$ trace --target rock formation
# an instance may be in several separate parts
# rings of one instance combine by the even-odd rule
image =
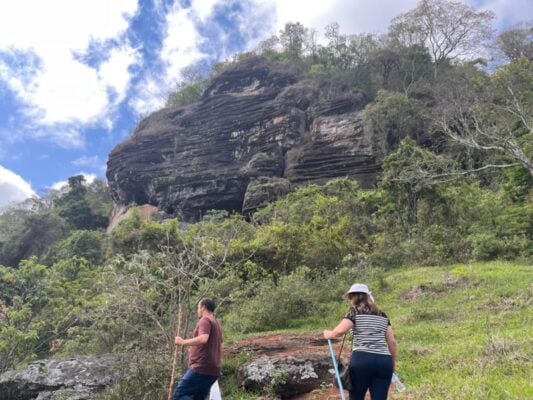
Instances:
[[[183,220],[196,220],[208,210],[250,211],[286,193],[292,185],[323,182],[334,177],[351,177],[357,179],[364,188],[374,183],[379,167],[369,139],[362,130],[361,111],[366,104],[365,95],[329,80],[311,78],[295,71],[289,67],[260,57],[251,57],[229,68],[218,76],[206,90],[201,102],[178,108],[164,108],[141,121],[132,135],[114,149],[108,157],[107,177],[116,205],[150,204],[169,214],[181,216]]]
[[[290,399],[298,394],[310,392],[314,389],[318,388],[333,381],[334,377],[334,372],[331,364],[331,360],[327,355],[312,355],[284,356],[279,356],[275,357],[263,356],[255,360],[241,366],[238,371],[237,380],[240,386],[247,390],[265,393],[272,392],[278,393],[282,399]]]
[[[110,355],[97,358],[91,357],[79,357],[74,359],[56,360],[42,360],[31,363],[25,370],[16,371],[12,370],[0,375],[0,400],[28,400],[35,399],[40,400],[57,399],[82,400],[96,399],[99,392],[114,383],[113,365],[115,359]]]
[[[289,400],[296,399],[305,394],[324,389],[331,394],[327,389],[333,386],[334,370],[326,342],[319,333],[313,333],[301,334],[275,334],[244,339],[225,348],[225,355],[226,359],[245,354],[249,360],[239,367],[236,377],[238,385],[247,390],[267,394],[277,394],[279,398]],[[316,393],[311,398],[321,399],[334,398],[323,393],[324,397]],[[335,341],[334,346],[337,355],[339,350],[340,341]],[[347,362],[347,359],[343,357],[343,362]]]

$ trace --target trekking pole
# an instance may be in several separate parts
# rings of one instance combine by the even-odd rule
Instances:
[[[172,391],[174,384],[175,371],[178,355],[178,345],[174,344],[174,349],[173,362],[171,372],[170,382],[169,384],[167,400],[171,400],[172,398]],[[178,316],[177,327],[175,336],[179,335],[181,322],[182,312],[181,306],[180,304],[178,312]]]
[[[328,345],[333,364],[338,385],[341,397],[342,400],[345,400],[345,397],[342,383],[338,369],[338,368],[336,360],[331,341],[332,340],[328,339]]]

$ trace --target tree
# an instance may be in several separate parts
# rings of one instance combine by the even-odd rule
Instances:
[[[25,216],[21,222],[13,227],[9,233],[9,237],[4,240],[0,248],[0,264],[8,265],[13,267],[18,265],[20,261],[34,255],[40,257],[44,255],[55,243],[64,238],[68,231],[67,225],[62,218],[49,211],[43,212],[32,212]]]
[[[276,35],[272,35],[272,36],[260,42],[255,50],[255,52],[261,55],[269,56],[271,57],[279,51],[280,41],[280,40]]]
[[[85,184],[85,178],[81,175],[77,175],[68,178],[68,184],[69,188],[68,192],[55,200],[54,205],[58,210],[59,215],[65,219],[73,229],[95,229],[107,227],[108,220],[107,216],[100,215],[93,213],[88,200],[88,190]]]
[[[528,58],[530,61],[533,60],[533,21],[524,22],[514,25],[514,26],[498,35],[495,40],[494,46],[498,52],[502,53],[508,60],[515,60],[524,57]]]
[[[284,29],[280,31],[279,39],[284,51],[287,55],[290,60],[300,60],[302,56],[304,49],[304,45],[306,42],[306,40],[308,29],[304,27],[301,23],[298,22],[294,23],[290,22],[285,25]]]
[[[391,153],[384,159],[381,186],[389,195],[394,206],[394,214],[405,232],[410,236],[418,218],[418,204],[421,197],[431,195],[436,185],[449,178],[449,173],[452,168],[452,164],[449,160],[421,148],[410,138],[406,137],[400,144],[397,150]]]
[[[45,288],[46,267],[37,263],[35,257],[21,263],[18,269],[0,266],[0,374],[7,369],[12,368],[19,362],[33,356],[38,344],[38,334],[39,324],[35,322],[35,316],[47,303]]]
[[[329,42],[327,46],[324,50],[325,54],[322,58],[326,60],[326,66],[341,69],[346,69],[347,52],[348,48],[347,43],[347,36],[340,33],[340,28],[338,23],[334,22],[329,24],[325,28],[325,35]]]
[[[436,97],[439,101],[439,107],[436,107],[433,118],[437,125],[451,140],[464,146],[493,154],[499,154],[507,157],[510,162],[502,166],[520,165],[533,175],[533,61],[523,57],[499,68],[489,77],[485,78],[478,73],[472,77],[465,73],[454,74],[444,85],[440,85]],[[494,167],[499,165],[487,165]]]
[[[206,67],[205,63],[201,62],[197,62],[186,67],[180,70],[180,81],[175,85],[175,89],[171,91],[167,97],[166,107],[179,107],[194,103],[200,100],[209,82],[209,71]]]
[[[490,23],[495,17],[491,11],[483,11],[477,12],[472,8],[461,3],[445,0],[422,0],[415,9],[396,17],[392,21],[389,34],[399,42],[408,47],[415,44],[421,44],[427,46],[435,64],[434,73],[435,78],[439,67],[451,58],[465,56],[474,54],[480,47],[492,34]]]
[[[53,264],[49,261],[57,261],[63,259],[70,259],[74,257],[82,258],[89,262],[92,265],[100,265],[104,259],[105,255],[107,236],[104,231],[79,230],[75,230],[70,232],[69,236],[58,244],[55,249],[51,250],[47,258],[47,263]]]
[[[379,91],[375,101],[368,105],[363,112],[363,118],[365,130],[371,136],[372,146],[375,153],[384,156],[397,147],[404,137],[411,137],[416,139],[422,131],[423,123],[421,112],[421,106],[415,101],[400,93],[396,92]]]
[[[388,43],[386,47],[378,49],[373,56],[372,61],[381,75],[382,81],[382,86],[385,90],[403,92],[405,96],[409,96],[419,88],[423,82],[427,81],[433,74],[433,66],[431,61],[431,57],[425,47],[418,45],[413,45],[409,47],[404,47],[398,46],[392,43]]]

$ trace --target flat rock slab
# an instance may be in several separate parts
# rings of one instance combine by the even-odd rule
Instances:
[[[0,376],[0,400],[29,400],[33,399],[44,400],[52,400],[56,398],[75,400],[87,400],[95,398],[96,394],[114,383],[113,366],[116,360],[113,356],[107,355],[99,357],[81,357],[58,360],[42,360],[31,363],[25,370],[10,370]]]

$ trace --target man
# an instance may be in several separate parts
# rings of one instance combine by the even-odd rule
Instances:
[[[179,336],[175,336],[175,344],[183,346],[191,346],[189,353],[189,368],[175,388],[173,395],[173,400],[205,400],[209,394],[210,388],[220,375],[222,346],[222,331],[220,323],[214,316],[215,305],[213,300],[208,298],[203,298],[197,305],[198,316],[199,320],[194,331],[193,338],[185,339]]]

